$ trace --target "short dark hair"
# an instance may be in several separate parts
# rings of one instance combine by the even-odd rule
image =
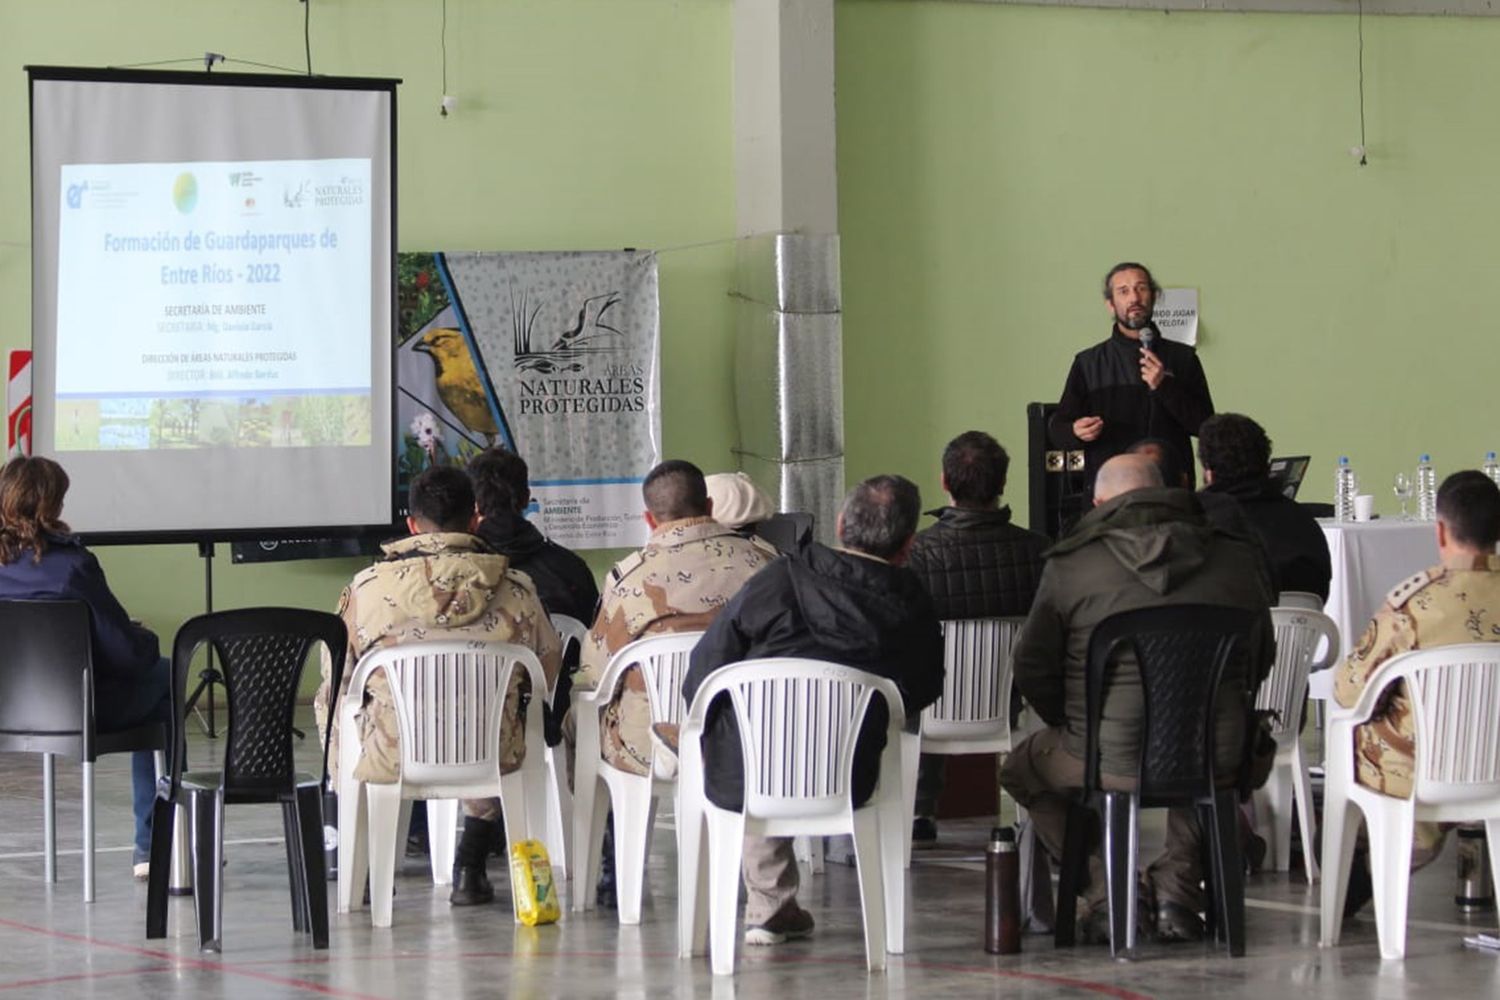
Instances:
[[[472,483],[477,511],[485,518],[498,518],[507,514],[523,512],[530,502],[529,470],[524,458],[504,447],[492,447],[474,456],[468,464],[468,473]]]
[[[1154,296],[1160,296],[1161,288],[1149,269],[1144,265],[1137,262],[1127,261],[1116,264],[1108,271],[1103,280],[1103,298],[1107,301],[1112,301],[1111,284],[1113,277],[1124,271],[1131,270],[1139,270],[1145,274]]]
[[[431,524],[439,531],[452,532],[467,532],[475,509],[474,491],[468,475],[461,469],[451,466],[435,466],[420,473],[411,483],[408,496],[408,505],[411,516]]]
[[[950,441],[943,452],[942,469],[948,492],[957,504],[988,505],[995,503],[1004,491],[1009,465],[1009,456],[1003,447],[990,435],[982,431],[967,431]]]
[[[657,465],[647,474],[642,487],[643,500],[647,509],[658,522],[708,515],[708,494],[704,475],[698,467],[684,460],[667,460]]]
[[[1454,540],[1467,547],[1492,552],[1500,538],[1500,488],[1484,474],[1475,470],[1465,470],[1448,475],[1438,490],[1436,499],[1437,517],[1444,522]]]
[[[1237,413],[1220,413],[1209,417],[1200,427],[1198,435],[1198,454],[1204,468],[1212,471],[1215,481],[1227,484],[1259,479],[1268,475],[1272,444],[1264,429],[1253,419]]]
[[[841,507],[839,540],[849,548],[883,559],[888,559],[896,555],[915,532],[920,512],[920,494],[915,484],[900,475],[879,475],[863,481],[850,492]]]
[[[1174,488],[1181,488],[1188,479],[1188,470],[1177,447],[1172,442],[1162,438],[1148,437],[1136,441],[1127,449],[1126,453],[1136,455],[1146,454],[1153,459],[1161,475],[1163,485]],[[1154,450],[1156,455],[1149,454]]]

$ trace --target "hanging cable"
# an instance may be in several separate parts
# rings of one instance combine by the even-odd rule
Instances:
[[[1363,65],[1363,0],[1359,0],[1357,11],[1358,71],[1359,109],[1360,133],[1359,157],[1358,161],[1360,166],[1367,165],[1364,70]]]
[[[312,72],[310,38],[310,18],[311,0],[302,0],[304,7],[304,37],[306,61],[306,74],[311,76]]]

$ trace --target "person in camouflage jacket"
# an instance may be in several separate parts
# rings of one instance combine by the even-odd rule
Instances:
[[[561,668],[561,642],[539,600],[529,576],[511,569],[507,557],[494,553],[470,531],[475,519],[473,490],[464,471],[447,467],[427,470],[412,483],[409,500],[411,536],[383,545],[384,558],[358,574],[340,597],[339,613],[348,628],[349,648],[339,697],[346,697],[348,683],[358,659],[371,649],[404,643],[461,638],[518,643],[536,652],[550,686]],[[358,718],[360,754],[354,775],[369,783],[393,783],[399,779],[400,752],[398,726],[389,685],[383,672],[373,675],[365,689]],[[456,905],[487,902],[494,897],[485,872],[485,856],[500,836],[498,798],[464,800],[465,827],[451,901]],[[524,760],[523,713],[533,694],[525,676],[513,676],[503,709],[500,761],[504,774],[516,770]],[[330,701],[331,667],[325,655],[322,684],[315,700],[320,729],[334,703]],[[329,746],[330,769],[336,773],[340,738],[336,713]]]

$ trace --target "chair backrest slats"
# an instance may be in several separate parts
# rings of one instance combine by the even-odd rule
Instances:
[[[1255,708],[1273,712],[1272,733],[1278,744],[1287,745],[1298,736],[1309,673],[1314,667],[1326,667],[1337,659],[1339,652],[1339,638],[1336,624],[1321,612],[1292,607],[1279,607],[1271,609],[1276,645],[1276,659],[1271,671],[1257,692]],[[1325,644],[1323,655],[1314,663],[1320,644]]]
[[[943,695],[923,712],[923,735],[943,738],[1004,740],[1010,737],[1010,706],[1012,682],[1011,650],[1024,619],[1018,617],[957,620],[944,621],[945,670]]]
[[[1415,776],[1417,798],[1423,798],[1426,791],[1441,794],[1442,786],[1500,786],[1500,644],[1468,644],[1413,652],[1393,659],[1387,665],[1406,678],[1407,695],[1412,707],[1417,740]],[[1499,787],[1487,794],[1500,794]]]

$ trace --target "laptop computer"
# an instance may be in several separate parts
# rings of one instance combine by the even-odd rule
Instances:
[[[1291,456],[1289,457],[1274,457],[1270,460],[1269,471],[1269,478],[1277,484],[1283,495],[1289,499],[1295,500],[1310,463],[1310,456]]]

